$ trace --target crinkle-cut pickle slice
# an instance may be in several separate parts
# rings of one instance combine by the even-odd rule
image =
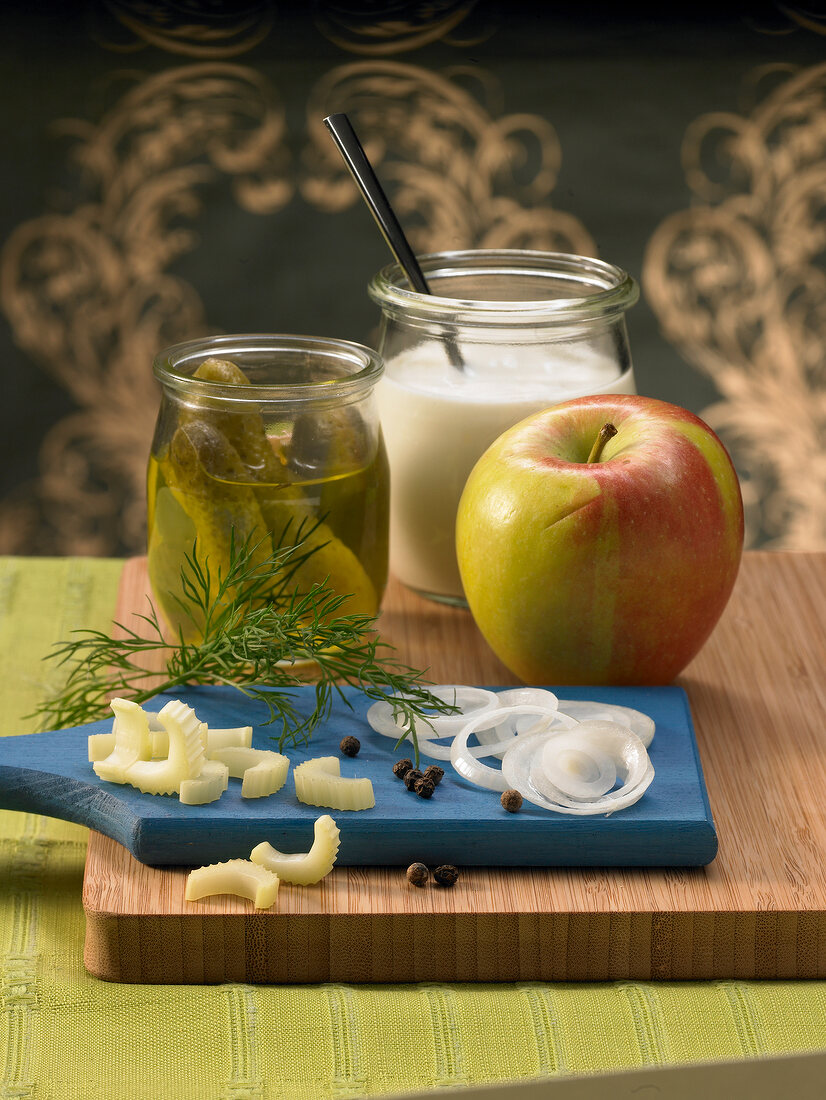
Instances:
[[[314,827],[314,841],[308,853],[284,853],[274,848],[267,842],[263,842],[256,846],[251,853],[250,858],[254,863],[264,866],[278,875],[281,880],[298,885],[311,885],[317,883],[331,871],[335,863],[340,845],[340,832],[334,820],[327,814],[316,819]]]
[[[181,781],[198,778],[205,761],[202,726],[193,709],[177,699],[166,704],[159,713],[159,718],[163,723],[169,736],[169,756],[164,760],[139,760],[126,769],[125,778],[128,783],[145,793],[154,794],[167,794],[179,793]]]
[[[341,777],[340,772],[340,761],[338,757],[322,757],[308,760],[294,768],[293,773],[297,799],[305,804],[341,810],[361,810],[371,808],[376,804],[372,784],[369,778]]]
[[[251,747],[229,746],[222,749],[216,749],[209,752],[210,758],[228,766],[230,777],[242,779],[242,798],[266,797],[280,790],[286,781],[289,767],[289,757],[271,750],[256,749]]]
[[[119,698],[111,699],[110,706],[115,716],[115,721],[113,725],[114,747],[106,757],[93,763],[94,772],[102,779],[117,783],[125,783],[127,770],[135,764],[149,759],[151,751],[151,742],[148,717],[139,705],[133,701]]]
[[[257,909],[271,908],[276,899],[280,883],[278,876],[264,867],[249,860],[234,859],[225,862],[195,869],[188,874],[185,896],[186,901],[196,901],[208,896],[223,894],[234,894],[251,900]]]
[[[229,770],[226,766],[218,761],[208,761],[203,762],[199,776],[181,781],[179,795],[181,803],[189,805],[201,805],[218,800],[228,787]]]

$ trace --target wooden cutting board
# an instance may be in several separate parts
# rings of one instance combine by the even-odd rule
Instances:
[[[572,698],[625,705],[651,716],[657,727],[649,752],[656,776],[640,802],[614,815],[576,816],[551,813],[526,801],[518,815],[503,810],[498,793],[472,785],[443,760],[445,774],[432,798],[425,800],[408,791],[392,771],[392,762],[413,752],[410,747],[395,752],[394,741],[372,730],[365,718],[372,701],[360,690],[344,685],[341,697],[333,697],[330,716],[314,733],[308,744],[283,746],[293,768],[314,757],[335,757],[344,776],[369,778],[376,805],[358,812],[332,812],[341,830],[338,866],[408,865],[412,862],[516,866],[703,866],[715,858],[717,844],[685,692],[680,687],[556,688],[564,709]],[[88,760],[88,736],[112,732],[112,718],[80,727],[3,739],[0,763],[0,808],[37,812],[87,825],[124,845],[140,862],[156,866],[197,866],[247,857],[255,846],[265,840],[281,851],[305,852],[312,842],[314,821],[326,810],[304,804],[297,799],[292,777],[270,798],[243,799],[240,780],[232,779],[221,797],[202,805],[182,805],[177,795],[151,797],[128,785],[99,780]],[[225,685],[177,689],[145,704],[155,712],[175,698],[184,701],[212,730],[252,726],[254,748],[276,750],[266,706]],[[309,716],[315,707],[315,687],[303,684],[290,692],[300,714]],[[357,736],[362,747],[354,760],[339,752],[342,737]]]
[[[688,693],[720,848],[709,867],[691,869],[505,868],[465,867],[454,889],[410,887],[399,868],[342,866],[313,888],[283,886],[273,910],[257,913],[249,902],[229,896],[184,902],[186,870],[144,867],[117,843],[92,832],[82,899],[87,914],[86,966],[96,976],[122,982],[267,982],[671,978],[826,977],[826,690],[823,673],[826,646],[826,554],[748,553],[729,607],[709,642],[678,682]],[[408,663],[429,669],[435,682],[507,684],[511,676],[489,651],[467,613],[426,602],[392,583],[380,627]],[[133,559],[123,569],[118,618],[143,607],[146,584],[144,560]]]

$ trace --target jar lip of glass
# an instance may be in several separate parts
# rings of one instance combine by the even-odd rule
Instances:
[[[352,397],[373,387],[384,372],[383,358],[376,351],[362,344],[341,339],[313,336],[252,333],[211,336],[182,342],[168,347],[159,352],[153,362],[153,373],[163,386],[192,396],[237,403],[326,401],[343,397]],[[193,372],[202,361],[210,357],[230,359],[243,368],[243,356],[251,351],[274,356],[281,352],[300,353],[352,366],[352,372],[339,377],[294,383],[254,382],[247,385],[232,385],[193,377]],[[191,365],[191,373],[185,369],[184,364]]]
[[[637,301],[640,291],[635,280],[621,268],[598,259],[577,254],[516,249],[480,249],[438,252],[421,255],[418,259],[426,278],[433,279],[457,276],[506,274],[563,277],[569,282],[578,281],[590,291],[580,296],[530,300],[495,300],[453,298],[435,294],[422,294],[411,289],[400,265],[394,262],[382,268],[368,284],[368,294],[386,311],[402,319],[406,316],[466,324],[561,324],[607,318],[625,311]]]

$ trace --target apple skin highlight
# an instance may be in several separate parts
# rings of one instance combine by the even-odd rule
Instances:
[[[730,597],[739,567],[743,542],[743,509],[738,479],[725,448],[710,428],[691,412],[665,402],[639,396],[601,395],[570,400],[527,418],[500,436],[477,462],[465,486],[457,515],[457,554],[466,598],[479,629],[502,662],[526,684],[665,684],[671,682],[704,645]],[[603,424],[612,422],[618,433],[606,443],[597,462],[586,461]]]

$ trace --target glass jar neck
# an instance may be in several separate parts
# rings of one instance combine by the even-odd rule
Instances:
[[[432,253],[418,258],[432,294],[413,292],[399,264],[390,264],[377,273],[367,288],[371,298],[380,305],[386,318],[435,332],[450,327],[515,330],[540,327],[556,340],[564,333],[610,326],[639,298],[638,284],[622,269],[593,258],[562,253],[499,249]]]
[[[165,349],[154,360],[153,371],[166,393],[210,403],[238,405],[267,403],[288,405],[337,403],[358,400],[370,393],[384,370],[382,357],[370,348],[353,342],[317,337],[253,334],[212,337],[189,341]],[[230,361],[243,371],[249,384],[232,384],[194,376],[200,365],[209,358]]]

